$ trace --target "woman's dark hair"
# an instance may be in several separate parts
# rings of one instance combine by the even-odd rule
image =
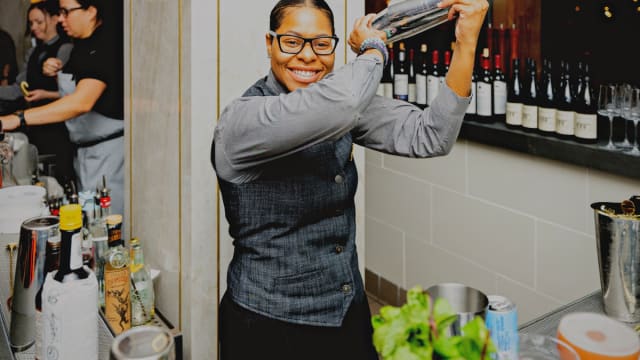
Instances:
[[[14,82],[18,71],[15,44],[10,34],[1,29],[0,30],[0,78],[4,76],[3,72],[6,65],[9,65],[9,72],[7,77],[10,84]]]
[[[101,22],[104,18],[105,10],[105,1],[103,0],[76,0],[80,5],[81,6],[86,9],[92,6],[96,8],[97,12],[96,19]]]
[[[273,8],[270,15],[270,30],[274,31],[279,28],[288,9],[294,7],[310,7],[315,8],[325,13],[329,19],[331,24],[332,35],[335,34],[334,19],[333,12],[327,3],[323,0],[280,0]]]
[[[25,32],[25,36],[29,36],[31,33],[31,28],[29,18],[29,13],[34,9],[38,9],[47,15],[52,16],[58,15],[59,11],[59,4],[58,0],[46,0],[34,3],[33,3],[28,7],[27,14],[26,28]]]

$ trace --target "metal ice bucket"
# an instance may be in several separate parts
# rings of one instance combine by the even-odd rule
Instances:
[[[595,225],[600,278],[604,311],[608,316],[624,322],[640,322],[640,215],[637,211],[640,210],[640,206],[636,206],[636,215],[623,215],[621,203],[601,202],[590,204],[595,213]]]

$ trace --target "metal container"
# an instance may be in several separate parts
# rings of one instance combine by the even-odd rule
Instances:
[[[9,341],[14,351],[22,351],[32,345],[35,340],[35,298],[38,291],[41,287],[45,276],[44,272],[46,249],[47,242],[59,238],[59,218],[52,216],[41,216],[28,219],[22,223],[20,233],[18,255],[16,266],[11,312]]]
[[[492,339],[497,348],[499,360],[518,360],[519,349],[518,351],[519,342],[517,312],[517,308],[515,303],[506,297],[498,295],[488,295],[489,305],[485,318],[487,329],[489,330]]]
[[[462,329],[464,325],[472,320],[479,315],[484,321],[489,302],[487,296],[477,289],[458,283],[443,283],[429,287],[426,291],[433,299],[442,298],[447,299],[453,310],[457,315],[457,319],[451,326],[448,332],[448,336],[455,335],[462,335]]]
[[[405,0],[393,3],[388,7],[377,14],[372,23],[372,28],[387,32],[387,43],[399,41],[415,35],[437,26],[448,21],[448,8],[438,8],[437,6],[440,0]]]
[[[621,215],[623,211],[620,203],[598,202],[591,204],[595,217],[595,226],[600,279],[604,308],[604,312],[609,316],[624,322],[640,322],[640,215]]]
[[[138,326],[125,331],[118,335],[114,340],[111,347],[110,360],[175,360],[175,345],[173,336],[169,330],[165,328],[157,326]]]

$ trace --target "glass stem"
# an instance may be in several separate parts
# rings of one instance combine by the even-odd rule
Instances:
[[[611,116],[609,116],[609,125],[610,129],[609,136],[609,145],[613,145],[613,140],[612,142],[613,134],[613,117]]]

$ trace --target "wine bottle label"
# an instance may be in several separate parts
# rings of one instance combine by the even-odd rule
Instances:
[[[416,77],[416,103],[420,105],[426,105],[427,103],[427,78],[426,76],[421,74],[417,74]]]
[[[128,266],[121,268],[111,268],[110,266],[104,271],[105,291],[105,317],[113,330],[117,335],[131,327],[130,274]]]
[[[564,135],[574,135],[575,123],[575,112],[571,111],[562,111],[558,110],[556,118],[556,133]]]
[[[556,132],[556,109],[552,108],[547,108],[539,107],[538,112],[538,127],[541,131],[550,132]]]
[[[492,114],[491,84],[483,82],[477,82],[477,114],[480,116],[491,116]]]
[[[523,110],[522,127],[534,129],[538,128],[538,107],[534,105],[523,105]]]
[[[522,125],[522,121],[523,103],[518,103],[506,102],[506,123],[512,125],[518,126]]]
[[[383,96],[384,96],[384,84],[382,83],[381,82],[378,86],[376,93],[376,95]]]
[[[408,101],[411,103],[416,103],[417,95],[417,84],[413,83],[409,83],[408,92]]]
[[[394,77],[394,97],[397,99],[407,101],[408,99],[408,80],[409,78],[407,74],[396,74]]]
[[[596,114],[585,114],[577,113],[575,120],[575,136],[582,139],[588,139],[592,140],[597,138],[597,118]]]
[[[467,114],[476,114],[477,112],[477,86],[476,82],[472,82],[471,87],[471,97],[469,105],[466,111]]]
[[[393,84],[391,83],[384,83],[384,96],[388,98],[393,98]]]
[[[439,89],[439,79],[437,76],[429,75],[427,77],[427,104],[430,105],[435,97],[437,96]]]
[[[75,232],[71,237],[71,251],[69,263],[69,268],[72,270],[78,269],[83,266],[82,253],[82,236],[81,232]]]
[[[493,109],[495,115],[502,115],[506,114],[507,87],[506,82],[502,81],[493,81],[493,88],[494,105]]]

